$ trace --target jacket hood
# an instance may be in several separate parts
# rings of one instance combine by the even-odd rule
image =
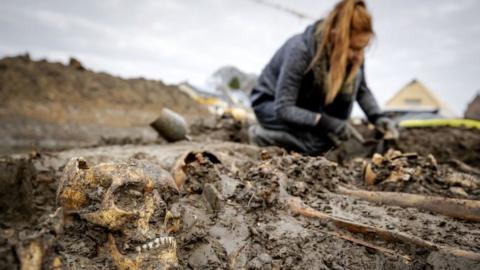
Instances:
[[[309,52],[312,56],[315,54],[316,48],[317,47],[315,34],[317,26],[324,21],[321,19],[310,25],[306,28],[302,35],[304,41],[307,47]]]

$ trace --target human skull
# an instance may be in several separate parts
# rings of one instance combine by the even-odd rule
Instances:
[[[86,161],[82,158],[73,158],[65,166],[57,193],[57,202],[64,208],[67,213],[76,213],[83,219],[93,224],[108,228],[110,232],[107,245],[109,251],[117,267],[123,269],[164,269],[177,263],[175,238],[168,236],[171,230],[168,226],[168,221],[173,218],[167,206],[179,191],[171,175],[159,166],[149,162],[132,159],[124,163],[103,163],[89,168]],[[120,239],[114,238],[112,233],[121,235]]]

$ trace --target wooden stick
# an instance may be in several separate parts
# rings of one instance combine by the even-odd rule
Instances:
[[[471,221],[480,222],[480,201],[457,199],[441,197],[437,197],[403,193],[391,192],[373,192],[361,190],[352,190],[339,186],[338,189],[339,193],[355,197],[371,202],[404,207],[412,207],[460,219]]]

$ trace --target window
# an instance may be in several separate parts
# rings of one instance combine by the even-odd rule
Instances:
[[[414,106],[418,106],[421,105],[421,99],[417,98],[406,98],[408,99],[404,99],[405,104]]]

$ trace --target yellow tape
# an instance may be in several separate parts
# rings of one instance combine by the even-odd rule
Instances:
[[[475,120],[463,119],[429,119],[427,120],[405,120],[400,122],[400,126],[405,128],[428,127],[444,127],[442,126],[451,127],[460,127],[473,128],[480,129],[480,121]]]

